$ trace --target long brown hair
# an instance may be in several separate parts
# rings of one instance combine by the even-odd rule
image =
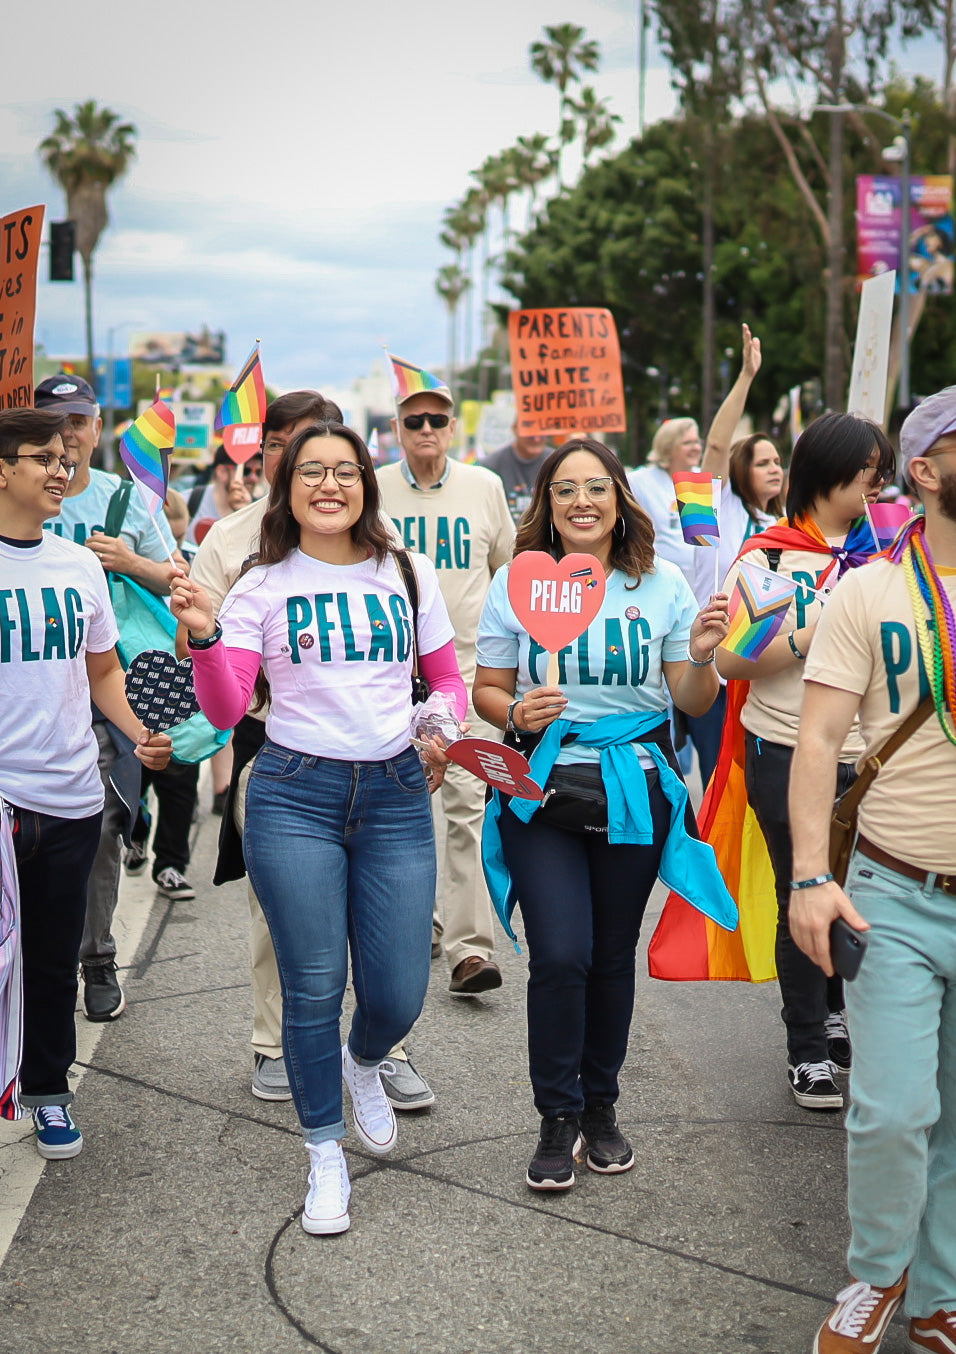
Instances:
[[[752,468],[757,446],[761,442],[768,442],[779,455],[779,450],[768,435],[758,432],[736,442],[731,449],[729,463],[729,479],[732,490],[742,501],[750,517],[756,522],[756,512],[765,511],[777,518],[783,516],[783,501],[780,491],[769,501],[765,510],[756,502],[753,491]]]
[[[363,440],[356,431],[339,422],[329,421],[310,425],[297,434],[282,453],[272,481],[269,506],[263,517],[256,565],[269,565],[281,562],[299,545],[300,527],[291,511],[291,488],[297,457],[303,445],[311,438],[337,436],[347,441],[355,452],[362,471],[363,505],[360,516],[350,529],[351,539],[357,547],[367,549],[380,565],[389,552],[389,538],[380,516],[380,497],[374,464]]]
[[[654,527],[651,519],[632,496],[621,461],[610,449],[595,439],[583,437],[570,440],[551,453],[543,463],[538,473],[530,506],[518,526],[514,555],[527,550],[545,551],[560,559],[565,552],[560,536],[554,531],[551,503],[550,485],[561,463],[573,452],[586,451],[597,457],[614,483],[618,518],[613,531],[610,555],[611,565],[639,583],[644,573],[654,570]]]

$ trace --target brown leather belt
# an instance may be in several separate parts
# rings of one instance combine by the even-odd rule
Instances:
[[[933,872],[924,870],[893,856],[860,834],[857,838],[856,849],[873,861],[920,883],[924,883]],[[945,875],[935,874],[935,887],[952,896],[956,896],[956,874]]]

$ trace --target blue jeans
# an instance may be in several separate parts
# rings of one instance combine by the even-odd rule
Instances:
[[[362,1065],[377,1065],[407,1033],[422,1010],[429,977],[432,916],[436,884],[436,853],[428,791],[417,753],[411,748],[392,761],[346,762],[302,754],[267,741],[256,756],[248,784],[243,850],[250,881],[268,923],[278,963],[283,999],[283,1050],[293,1096],[306,1141],[318,1143],[344,1136],[339,1025],[350,949],[356,1006],[348,1042],[353,1058]]]
[[[850,1084],[852,1103],[848,1115],[848,1203],[852,1230],[848,1261],[852,1277],[882,1287],[895,1283],[909,1266],[906,1308],[910,1316],[927,1317],[940,1308],[956,1309],[956,899],[927,884],[921,884],[856,853],[851,860],[846,889],[857,909],[870,924],[867,950],[856,981],[846,984],[848,1022],[854,1052]]]

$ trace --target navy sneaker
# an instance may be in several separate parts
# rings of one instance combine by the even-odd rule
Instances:
[[[73,1121],[66,1106],[55,1104],[35,1107],[31,1113],[36,1135],[36,1146],[41,1157],[53,1160],[72,1158],[82,1150],[83,1142],[81,1132]]]

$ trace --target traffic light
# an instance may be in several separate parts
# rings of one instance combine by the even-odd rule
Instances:
[[[50,251],[50,281],[74,281],[75,222],[71,220],[60,222],[51,222]]]

